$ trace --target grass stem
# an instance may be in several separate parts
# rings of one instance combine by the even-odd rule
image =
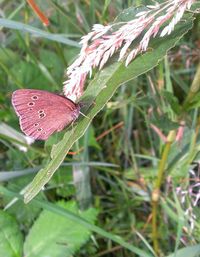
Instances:
[[[164,173],[166,168],[167,158],[168,158],[172,142],[174,141],[176,135],[176,131],[172,130],[174,131],[170,131],[168,135],[166,144],[165,144],[161,159],[159,165],[158,172],[158,176],[155,182],[155,185],[152,194],[152,238],[154,251],[159,255],[160,249],[159,251],[158,234],[158,207],[160,196],[160,190],[164,176]]]

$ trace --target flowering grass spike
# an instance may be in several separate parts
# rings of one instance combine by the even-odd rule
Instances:
[[[82,46],[79,56],[72,65],[68,67],[67,72],[68,80],[64,82],[64,95],[74,101],[78,100],[82,95],[86,78],[89,72],[90,76],[91,76],[93,68],[97,67],[101,69],[112,55],[120,49],[118,61],[125,60],[125,64],[126,66],[139,54],[146,51],[148,47],[150,39],[158,35],[161,37],[168,35],[173,31],[175,26],[181,19],[185,11],[191,7],[195,0],[170,0],[160,4],[157,3],[155,6],[147,6],[146,10],[138,13],[133,20],[105,26],[99,24],[95,24],[91,32],[84,36],[80,42]],[[136,42],[139,38],[139,43],[132,49],[128,53],[128,49],[131,48],[131,44]],[[119,30],[113,31],[116,25],[120,26]]]

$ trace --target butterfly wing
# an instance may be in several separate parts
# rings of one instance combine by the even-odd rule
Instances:
[[[20,89],[13,92],[12,97],[12,104],[16,112],[19,117],[21,130],[28,136],[32,137],[36,139],[46,140],[50,135],[56,131],[60,131],[78,117],[80,108],[77,104],[66,98],[46,91],[40,90],[24,89]]]

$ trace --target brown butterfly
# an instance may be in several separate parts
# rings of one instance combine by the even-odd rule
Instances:
[[[13,92],[12,97],[12,104],[16,113],[19,117],[20,126],[22,131],[27,135],[35,139],[47,140],[49,136],[55,132],[58,132],[64,129],[69,124],[77,119],[80,113],[80,105],[75,103],[67,98],[47,91],[30,89],[20,89]]]

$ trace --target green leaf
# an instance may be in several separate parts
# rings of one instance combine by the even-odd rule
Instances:
[[[200,249],[200,244],[196,245],[183,248],[177,251],[176,254],[171,254],[166,257],[189,257],[187,256],[192,257],[199,257]]]
[[[31,229],[25,241],[24,248],[24,253],[26,257],[41,257],[48,256],[65,257],[69,257],[73,255],[89,238],[91,234],[91,231],[79,224],[71,220],[46,210],[44,210],[34,224]],[[80,215],[81,218],[87,219],[90,223],[94,223],[97,215],[97,211],[95,209],[91,208],[86,211],[82,212],[79,211],[75,202],[59,202],[58,206],[59,205],[67,210]]]
[[[83,111],[89,118],[80,117],[77,123],[73,128],[69,128],[64,137],[57,145],[53,146],[51,155],[52,159],[47,166],[38,173],[30,185],[28,186],[24,196],[26,203],[30,201],[52,177],[54,173],[64,160],[66,154],[72,146],[85,132],[92,120],[105,105],[113,95],[119,86],[128,81],[133,79],[155,67],[159,62],[166,55],[167,51],[173,47],[188,30],[192,28],[192,15],[190,19],[182,21],[176,28],[170,36],[168,36],[154,40],[151,46],[153,50],[137,57],[128,67],[125,67],[123,63],[119,62],[115,62],[109,65],[99,72],[95,78],[90,84],[86,90],[82,98],[83,102],[88,102],[88,109]]]
[[[44,210],[36,221],[33,225],[25,241],[24,248],[24,253],[26,257],[41,257],[45,256],[68,257],[72,256],[89,238],[91,233],[88,229],[77,223],[71,220],[46,210]],[[79,214],[83,218],[87,219],[91,223],[93,223],[97,216],[97,212],[95,209],[91,208],[84,212],[79,211],[75,202],[59,202],[58,205],[73,213]]]
[[[174,122],[170,119],[168,114],[167,113],[163,113],[162,116],[159,114],[155,112],[154,112],[152,117],[151,119],[151,123],[152,123],[158,127],[160,128],[158,129],[162,129],[162,131],[166,134],[168,134],[170,130],[172,130],[177,129],[180,125],[178,123]]]
[[[16,53],[15,53],[11,50],[10,49],[1,47],[0,50],[0,59],[1,63],[3,63],[5,65],[10,67],[17,62],[19,58]]]
[[[22,85],[25,87],[38,89],[49,90],[49,81],[43,74],[40,69],[36,65],[32,63],[29,63],[23,61],[16,63],[11,70],[12,74],[17,74],[17,78],[21,85]]]
[[[93,147],[100,150],[101,148],[97,141],[95,136],[95,132],[93,127],[91,124],[88,129],[88,138],[87,147]],[[84,137],[82,137],[79,141],[78,143],[80,148],[83,147],[84,149]]]
[[[22,224],[24,229],[29,228],[30,226],[38,215],[42,209],[32,202],[26,205],[25,205],[20,201],[16,201],[15,203],[16,198],[6,197],[1,197],[3,198],[3,202],[7,207],[6,211],[10,214],[14,216],[19,223]],[[14,178],[16,179],[11,180],[7,183],[7,187],[9,190],[18,191],[23,191],[23,189],[30,179],[27,175],[26,177]],[[37,199],[41,199],[44,198],[42,192],[36,196]]]
[[[108,232],[97,226],[92,224],[78,215],[67,210],[57,205],[53,204],[49,202],[37,200],[38,199],[33,199],[34,204],[37,204],[38,206],[64,217],[73,221],[76,223],[80,224],[86,228],[100,235],[105,238],[109,239],[136,254],[141,257],[151,257],[156,256],[151,254],[150,255],[149,251],[145,251],[138,248],[139,247],[134,247],[132,243],[128,243],[125,241],[119,236]],[[21,195],[6,189],[5,187],[0,186],[0,194],[1,194],[12,197],[17,197],[18,199],[22,199]]]
[[[52,51],[45,49],[42,48],[39,53],[40,54],[40,58],[41,62],[50,72],[52,76],[56,81],[56,82],[60,84],[62,83],[63,75],[64,67],[62,62],[59,56],[53,51]]]
[[[70,166],[59,167],[59,168],[55,175],[49,182],[48,186],[51,188],[55,188],[56,192],[57,195],[63,197],[70,197],[74,196],[75,192],[75,189],[73,184],[72,169],[73,163],[72,165],[72,162]],[[68,164],[70,164],[69,161]]]
[[[165,90],[163,91],[162,92],[162,93],[165,99],[170,106],[173,111],[178,115],[180,115],[181,111],[181,109],[179,103],[179,102],[176,96],[175,96],[170,92]]]
[[[194,128],[190,128],[186,127],[184,129],[184,136],[181,141],[181,148],[179,142],[174,142],[171,147],[170,153],[168,157],[168,165],[167,172],[174,178],[172,179],[178,178],[180,183],[180,178],[184,178],[188,176],[188,170],[191,163],[195,158],[200,150],[200,138],[198,137],[197,136],[195,148],[191,147],[191,142],[193,142],[193,139],[196,135]],[[191,151],[192,148],[192,153]]]
[[[196,92],[195,94],[189,103],[186,107],[185,110],[188,111],[193,109],[198,108],[200,107],[200,92]]]
[[[22,257],[23,241],[22,235],[19,229],[19,227],[15,219],[4,211],[0,211],[0,245],[1,243],[0,250],[0,256],[11,257]]]

